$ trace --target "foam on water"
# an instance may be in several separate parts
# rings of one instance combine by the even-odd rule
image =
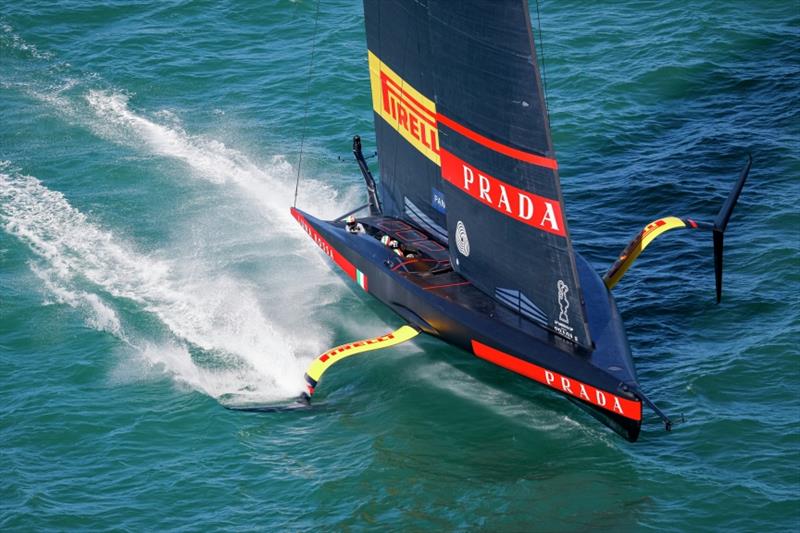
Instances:
[[[0,81],[4,88],[15,88],[32,98],[44,104],[68,122],[85,128],[102,139],[143,152],[148,155],[183,162],[191,172],[190,176],[221,186],[232,186],[250,202],[261,207],[262,216],[277,223],[275,227],[278,231],[308,241],[291,219],[287,206],[294,204],[296,170],[282,154],[275,154],[262,163],[210,136],[193,134],[186,131],[178,114],[174,110],[162,109],[151,113],[130,109],[131,95],[128,91],[107,88],[109,84],[94,72],[78,73],[67,63],[58,62],[54,54],[40,51],[20,37],[7,22],[0,21],[0,46],[27,53],[41,61],[41,65],[29,71],[6,76],[0,71]],[[296,204],[311,209],[321,218],[331,218],[341,214],[344,206],[358,205],[360,189],[338,190],[321,181],[302,176]]]
[[[187,133],[177,112],[164,109],[149,113],[132,110],[127,91],[95,88],[109,85],[95,73],[81,74],[27,43],[3,22],[1,46],[29,55],[40,62],[32,71],[2,77],[3,88],[19,90],[68,123],[84,128],[102,139],[140,152],[147,157],[178,161],[187,167],[189,176],[248,207],[255,206],[262,219],[254,221],[254,227],[269,227],[268,245],[288,238],[312,257],[293,266],[292,273],[336,288],[316,297],[307,285],[287,284],[287,272],[276,271],[259,291],[267,294],[280,287],[280,296],[269,303],[281,312],[266,315],[252,284],[206,267],[202,253],[179,259],[162,259],[139,252],[71,206],[60,192],[48,189],[38,179],[24,175],[4,162],[0,193],[5,230],[25,242],[37,258],[30,266],[51,299],[80,311],[88,327],[114,335],[139,355],[137,361],[128,361],[115,373],[119,376],[166,374],[178,382],[227,402],[232,397],[251,403],[290,396],[301,390],[303,370],[308,359],[329,345],[331,333],[308,317],[311,308],[335,301],[343,289],[297,224],[291,218],[288,208],[294,199],[295,171],[282,154],[257,164],[245,154],[212,137]],[[319,181],[303,178],[298,202],[324,217],[332,217],[356,202],[354,190],[338,191]],[[161,339],[139,329],[117,311],[120,300],[131,300],[165,326],[173,338]],[[291,301],[299,304],[294,313],[279,304]],[[216,246],[215,237],[205,236],[201,246]],[[192,353],[202,351],[203,364],[198,364]],[[181,253],[165,251],[164,256],[174,258]],[[299,326],[306,334],[295,335]]]
[[[220,185],[232,184],[264,208],[263,215],[274,220],[288,220],[290,216],[287,207],[293,203],[295,180],[292,167],[282,155],[273,156],[266,166],[259,166],[244,154],[218,140],[204,136],[188,134],[182,127],[177,116],[171,111],[161,110],[152,119],[131,110],[129,106],[130,95],[119,92],[100,90],[89,90],[84,97],[97,118],[91,123],[94,131],[108,139],[131,147],[144,147],[149,153],[183,162],[191,169],[193,176]],[[340,214],[342,202],[347,205],[356,203],[348,198],[340,199],[336,190],[321,182],[304,178],[298,201],[302,205],[313,205],[317,214],[331,217]],[[160,118],[169,123],[158,123],[155,118]]]
[[[187,175],[246,206],[255,206],[262,219],[254,221],[255,227],[269,227],[268,243],[274,244],[287,237],[312,257],[293,266],[292,276],[316,277],[320,283],[336,286],[332,294],[313,297],[307,285],[286,287],[287,272],[274,272],[268,283],[281,288],[279,300],[302,302],[303,317],[281,308],[280,315],[266,316],[251,284],[205,267],[203,254],[168,260],[135,252],[135,248],[73,208],[60,192],[50,190],[34,177],[24,175],[5,162],[2,167],[2,218],[7,232],[18,236],[38,257],[30,266],[52,299],[81,311],[88,326],[113,334],[142,356],[146,368],[156,368],[213,397],[250,396],[249,401],[296,393],[302,385],[302,370],[308,359],[330,343],[328,330],[308,321],[309,303],[319,306],[337,299],[342,290],[324,260],[317,260],[315,247],[289,215],[288,206],[293,203],[296,174],[292,165],[280,154],[260,163],[211,136],[188,134],[175,110],[162,109],[151,113],[130,109],[131,94],[122,90],[96,88],[109,86],[97,73],[80,73],[26,42],[2,21],[0,46],[27,54],[40,61],[32,70],[0,76],[3,88],[19,90],[71,125],[82,127],[104,140],[141,152],[145,157],[179,161],[189,170]],[[303,177],[297,202],[323,217],[333,217],[357,201],[353,189],[336,190],[324,183]],[[131,300],[158,318],[177,340],[155,340],[135,330],[115,310],[115,300]],[[211,353],[224,369],[244,363],[248,370],[205,369],[192,361],[192,349]],[[286,328],[299,326],[306,330],[303,336],[292,335]],[[270,292],[270,287],[259,286],[259,292]],[[174,258],[177,254],[167,251],[163,255]],[[207,247],[217,242],[202,242]]]
[[[591,435],[592,441],[601,442],[607,446],[612,446],[611,438],[604,431],[593,426],[587,425],[547,408],[537,406],[528,399],[520,398],[502,390],[483,383],[466,373],[446,363],[440,362],[425,367],[417,372],[417,377],[433,386],[444,390],[469,402],[477,404],[513,422],[545,432],[563,430],[565,425],[577,432]]]
[[[171,262],[139,253],[129,244],[122,242],[111,232],[100,227],[70,205],[61,193],[47,188],[35,177],[25,175],[5,163],[0,168],[0,219],[6,232],[24,242],[34,254],[32,269],[53,299],[81,311],[88,326],[113,334],[134,348],[149,365],[161,367],[176,379],[216,398],[229,393],[243,394],[260,399],[291,396],[301,390],[304,360],[296,357],[296,347],[287,334],[265,318],[258,301],[250,289],[231,277],[182,277]],[[173,337],[162,350],[160,342],[133,326],[127,327],[116,308],[124,300],[132,301],[165,325]],[[192,360],[189,349],[202,350],[212,365],[200,365]]]
[[[7,47],[18,52],[24,53],[32,58],[40,60],[47,60],[52,59],[53,55],[48,52],[41,52],[36,46],[25,41],[19,34],[15,32],[13,27],[3,20],[0,20],[0,47]]]
[[[101,297],[96,294],[80,290],[72,290],[57,282],[54,270],[42,268],[32,261],[30,265],[32,272],[42,281],[44,288],[53,296],[54,301],[45,303],[58,303],[65,304],[82,312],[88,325],[94,329],[110,333],[121,339],[125,339],[118,314]]]

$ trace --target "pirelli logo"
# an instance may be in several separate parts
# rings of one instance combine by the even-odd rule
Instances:
[[[435,164],[440,165],[439,144],[435,103],[414,89],[370,51],[368,52],[373,108],[378,114],[410,143]]]
[[[373,110],[379,115],[407,141],[440,168],[442,177],[463,192],[503,214],[540,230],[564,237],[566,233],[560,203],[514,186],[508,178],[495,178],[439,146],[439,127],[445,127],[446,134],[454,133],[496,153],[521,162],[557,172],[558,165],[556,160],[539,154],[521,150],[494,140],[438,112],[435,103],[410,85],[375,55],[372,51],[368,51]],[[439,203],[445,203],[440,193]]]

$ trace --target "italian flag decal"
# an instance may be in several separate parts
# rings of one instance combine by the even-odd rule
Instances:
[[[368,282],[367,277],[364,273],[357,269],[356,270],[356,280],[359,285],[366,291],[368,291]]]

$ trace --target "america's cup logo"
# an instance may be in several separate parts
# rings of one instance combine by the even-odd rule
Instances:
[[[565,324],[569,325],[569,320],[568,311],[570,304],[568,300],[567,295],[569,288],[564,282],[563,280],[558,280],[557,284],[558,296],[558,302],[560,309],[559,320]]]

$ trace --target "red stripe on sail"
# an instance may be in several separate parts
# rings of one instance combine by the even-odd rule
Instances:
[[[537,166],[548,168],[556,171],[559,165],[555,159],[545,157],[513,148],[485,137],[445,116],[437,112],[436,117],[438,122],[445,125],[449,128],[477,143],[494,151],[519,160],[530,163]]]
[[[558,391],[572,396],[606,410],[636,421],[641,420],[641,402],[630,400],[552,371],[523,360],[472,339],[473,352],[476,356],[548,386]]]
[[[566,236],[561,207],[558,201],[539,196],[506,183],[479,170],[446,150],[442,149],[440,151],[442,177],[463,192],[471,196],[477,200],[510,217],[538,229],[561,236]]]

